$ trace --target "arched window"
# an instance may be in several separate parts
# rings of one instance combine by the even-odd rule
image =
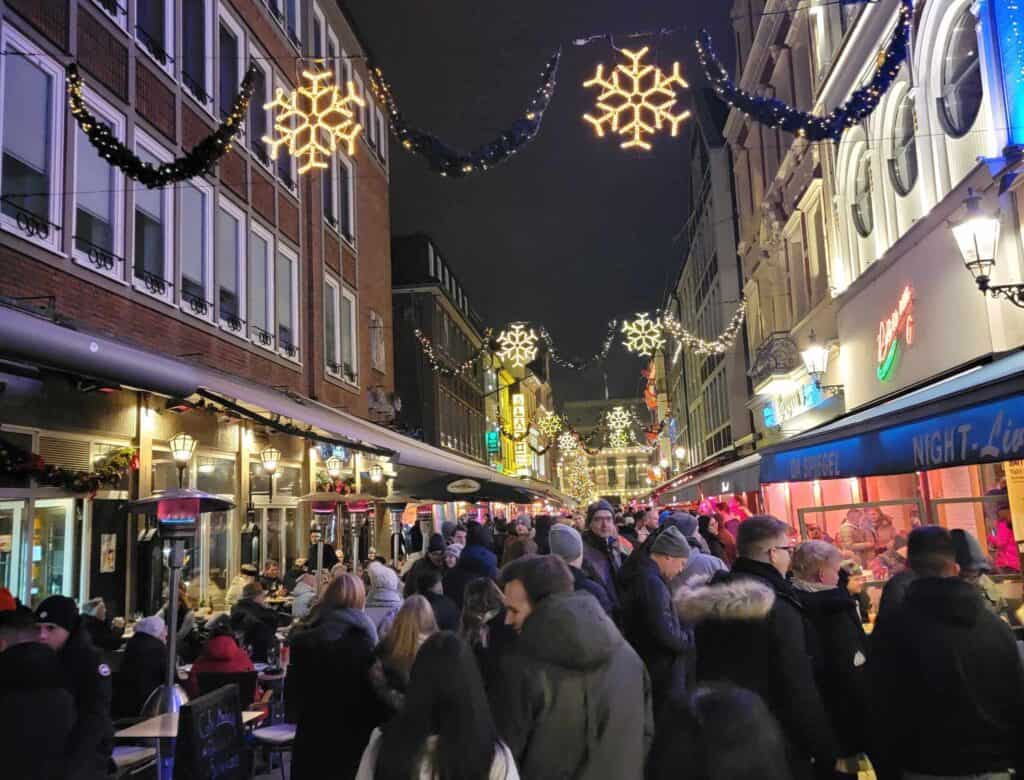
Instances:
[[[906,196],[912,191],[917,181],[919,172],[916,137],[916,112],[914,98],[908,93],[902,99],[897,109],[893,134],[893,144],[892,157],[889,161],[890,175],[894,186],[899,195]]]
[[[868,150],[865,146],[858,154],[853,182],[852,215],[857,232],[864,238],[870,236],[874,228],[873,207],[873,180],[870,157]]]
[[[953,24],[944,50],[941,68],[941,92],[939,98],[939,112],[947,133],[954,138],[961,138],[970,130],[979,114],[983,99],[983,85],[978,41],[975,29],[978,20],[970,10],[966,8]]]

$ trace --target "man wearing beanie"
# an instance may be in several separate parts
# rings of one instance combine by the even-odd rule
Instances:
[[[415,593],[415,585],[418,577],[428,571],[436,571],[443,576],[445,569],[444,561],[446,550],[446,544],[442,534],[434,533],[429,538],[426,555],[416,561],[405,576],[404,582],[403,597],[407,598]]]
[[[576,592],[583,591],[591,594],[599,602],[606,613],[611,617],[613,607],[604,588],[590,577],[582,568],[583,558],[583,544],[581,536],[577,530],[571,526],[562,524],[557,524],[551,527],[549,534],[549,541],[550,553],[559,557],[568,565],[574,581],[574,588]]]
[[[715,573],[727,571],[728,567],[722,559],[712,555],[706,551],[706,543],[700,536],[698,532],[699,524],[697,518],[687,512],[674,512],[666,519],[665,527],[672,526],[678,529],[691,547],[691,552],[687,564],[676,581],[676,585],[690,585],[700,581],[708,581]]]
[[[677,527],[669,526],[662,530],[651,546],[649,555],[637,560],[637,567],[627,570],[628,576],[623,582],[623,633],[645,663],[651,678],[656,719],[664,704],[681,699],[692,684],[694,669],[694,645],[692,632],[681,624],[668,584],[683,571],[691,554],[691,547]]]
[[[111,669],[102,660],[101,654],[92,644],[87,632],[80,625],[78,608],[71,598],[55,595],[45,599],[36,610],[40,642],[47,645],[56,652],[61,670],[61,683],[74,699],[76,713],[74,726],[67,747],[68,766],[74,770],[69,777],[86,780],[106,778],[113,747],[113,726],[111,718]]]
[[[588,507],[586,518],[586,529],[581,536],[584,542],[583,569],[589,576],[603,587],[616,612],[619,605],[619,595],[616,582],[623,560],[623,556],[617,542],[613,507],[607,501],[599,500]]]

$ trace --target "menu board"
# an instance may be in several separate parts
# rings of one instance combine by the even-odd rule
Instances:
[[[238,685],[231,684],[192,700],[180,710],[177,742],[175,747],[174,778],[185,780],[241,780],[248,776],[244,757],[243,732]]]

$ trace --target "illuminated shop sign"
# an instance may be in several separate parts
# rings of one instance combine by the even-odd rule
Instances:
[[[880,381],[887,381],[891,376],[898,358],[901,339],[909,347],[914,340],[913,289],[908,285],[904,289],[894,310],[879,323],[877,338],[877,375]]]
[[[485,438],[487,451],[490,453],[496,453],[500,452],[500,433],[496,430],[486,431]]]
[[[514,454],[517,471],[529,468],[530,462],[527,441],[525,437],[527,430],[527,419],[525,399],[524,394],[518,393],[512,396],[512,408],[513,432],[517,439],[514,445]]]
[[[763,415],[766,427],[772,428],[781,425],[818,406],[824,399],[823,392],[817,382],[811,381],[797,388],[796,391],[777,398],[763,408]]]
[[[983,463],[993,463],[1024,458],[1024,395],[1014,397],[944,414],[920,421],[820,444],[782,452],[764,451],[760,465],[762,482],[766,483],[912,473],[917,471]]]
[[[997,67],[1001,72],[1004,98],[1006,103],[1009,137],[1008,141],[1010,145],[1024,144],[1024,65],[1024,4],[1018,0],[1001,0],[984,4],[991,10],[995,38],[998,50]]]

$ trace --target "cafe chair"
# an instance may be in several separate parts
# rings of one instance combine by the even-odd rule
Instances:
[[[237,685],[239,690],[239,700],[244,708],[248,707],[256,700],[258,674],[255,670],[245,672],[202,672],[198,674],[198,687],[201,695],[210,693],[226,685]]]
[[[115,773],[111,776],[118,779],[125,778],[136,778],[140,780],[144,778],[157,778],[157,749],[150,747],[126,745],[128,746],[115,746],[113,750],[112,761],[115,767]]]
[[[284,758],[284,754],[292,750],[296,732],[296,725],[292,723],[282,723],[274,725],[256,729],[251,733],[251,737],[257,745],[264,748],[268,753],[271,759],[277,753],[282,780],[286,780]]]

